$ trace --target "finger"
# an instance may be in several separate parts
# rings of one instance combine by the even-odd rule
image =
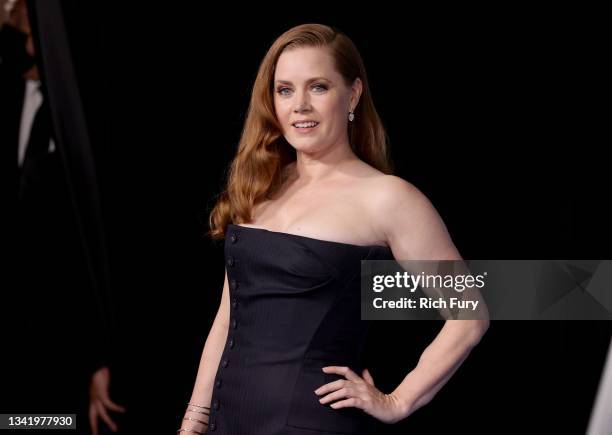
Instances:
[[[351,398],[336,402],[330,405],[332,408],[337,409],[350,407],[354,407],[363,409],[363,407],[361,399],[355,397],[351,397]]]
[[[366,367],[363,371],[362,376],[365,381],[369,384],[373,386],[375,386],[374,381],[368,369]]]
[[[319,398],[319,402],[323,404],[331,402],[338,400],[356,396],[355,391],[352,387],[345,387],[330,393],[320,399]]]
[[[98,425],[96,408],[94,404],[90,402],[89,411],[89,421],[92,434],[93,435],[98,435]]]
[[[348,381],[344,379],[340,379],[324,385],[315,390],[315,394],[319,395],[327,393],[331,391],[334,391],[341,388],[345,386],[345,384],[350,381]]]
[[[110,417],[101,402],[96,402],[97,408],[100,415],[102,419],[111,429],[114,433],[118,430],[116,425]]]
[[[328,366],[323,368],[324,373],[334,373],[339,374],[345,376],[349,380],[355,381],[357,380],[361,380],[361,377],[360,377],[348,367],[344,366]]]
[[[103,396],[102,401],[105,407],[113,411],[124,413],[125,413],[125,408],[122,406],[115,403],[108,397],[104,397]]]

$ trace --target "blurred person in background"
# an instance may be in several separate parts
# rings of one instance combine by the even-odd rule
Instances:
[[[83,329],[76,325],[93,325],[97,320],[89,308],[93,305],[87,267],[83,260],[82,246],[62,160],[54,139],[51,114],[45,90],[36,61],[35,45],[25,0],[8,1],[0,0],[0,140],[3,152],[3,173],[14,183],[5,201],[9,210],[16,210],[5,227],[14,264],[9,269],[14,279],[8,279],[4,288],[9,290],[3,318],[8,321],[13,332],[9,342],[16,342],[20,352],[13,352],[3,372],[2,412],[77,412],[77,418],[87,416],[92,433],[97,434],[100,418],[114,433],[118,428],[108,411],[125,412],[124,408],[112,401],[109,393],[110,369],[100,361],[83,361],[96,353],[82,350],[97,346],[95,334],[79,335]],[[95,367],[93,373],[86,368]]]

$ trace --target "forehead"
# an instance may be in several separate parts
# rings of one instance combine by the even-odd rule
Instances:
[[[338,80],[341,76],[336,70],[333,58],[328,49],[324,47],[299,47],[283,51],[277,62],[275,72],[274,80],[281,80],[290,81],[296,83],[307,80],[313,77],[325,77],[331,80]]]

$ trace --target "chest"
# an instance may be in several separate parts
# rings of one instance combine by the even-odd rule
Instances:
[[[302,235],[313,238],[365,245],[382,244],[375,232],[373,223],[365,199],[350,189],[337,189],[333,191],[311,191],[289,192],[276,199],[263,202],[256,205],[253,212],[253,220],[250,224],[259,227],[266,228],[270,230]]]

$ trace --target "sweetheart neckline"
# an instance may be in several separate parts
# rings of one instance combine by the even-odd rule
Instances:
[[[269,230],[264,228],[247,226],[235,224],[227,224],[231,226],[253,230],[257,230],[273,234],[278,234],[278,235],[294,237],[305,239],[318,242],[329,243],[338,245],[342,245],[361,248],[378,248],[387,250],[391,251],[391,247],[380,245],[360,245],[342,242],[320,239],[291,233],[276,231]]]

